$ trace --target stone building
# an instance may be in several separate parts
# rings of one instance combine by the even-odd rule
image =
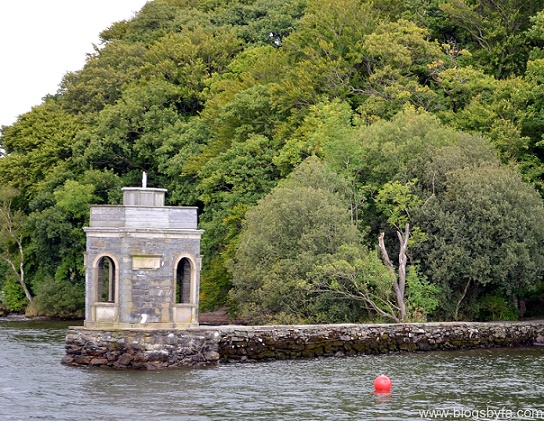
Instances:
[[[102,329],[109,328],[184,328],[198,326],[198,303],[201,260],[200,251],[200,239],[203,231],[197,229],[197,209],[193,207],[172,207],[164,205],[166,189],[147,188],[145,180],[142,187],[123,187],[123,206],[92,206],[90,210],[90,226],[85,228],[87,243],[85,258],[86,274],[86,310],[85,327]]]

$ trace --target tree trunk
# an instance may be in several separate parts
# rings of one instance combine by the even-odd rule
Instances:
[[[11,208],[11,201],[18,191],[9,189],[1,191],[0,198],[0,236],[2,239],[2,246],[0,250],[0,258],[6,262],[16,277],[29,303],[33,305],[34,301],[25,281],[25,274],[24,267],[25,259],[23,241],[24,215],[19,211],[13,212]],[[17,247],[19,256],[17,258],[17,253],[12,248]]]
[[[24,260],[24,250],[22,244],[22,242],[18,242],[19,251],[20,255],[19,276],[19,281],[27,299],[31,305],[35,305],[34,304],[33,298],[27,286],[25,281]]]
[[[470,286],[471,281],[470,279],[467,283],[461,296],[457,303],[454,314],[454,320],[458,320],[458,315],[461,303],[465,297],[468,291],[469,286]]]
[[[399,254],[398,283],[397,304],[399,307],[399,318],[404,322],[406,318],[405,291],[406,285],[406,274],[407,256],[406,254],[408,246],[409,234],[409,223],[406,223],[404,234],[397,230],[397,235],[399,240],[400,246]]]
[[[406,223],[404,234],[397,229],[397,235],[400,243],[398,275],[388,255],[384,241],[384,233],[381,233],[378,239],[380,248],[384,262],[394,280],[393,287],[396,303],[399,310],[398,319],[401,322],[405,322],[407,314],[405,302],[406,274],[407,257],[406,253],[407,251],[410,228],[408,223]]]
[[[4,257],[6,256],[1,256],[4,261],[8,264],[15,275],[29,303],[32,305],[34,304],[33,298],[26,284],[25,279],[24,264],[24,260],[21,260],[21,263],[19,265],[19,271],[11,259]],[[21,255],[21,259],[23,258]]]

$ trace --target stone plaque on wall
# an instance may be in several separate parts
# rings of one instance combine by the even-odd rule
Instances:
[[[145,255],[132,255],[132,270],[146,269],[150,269],[155,270],[161,267],[161,256]]]

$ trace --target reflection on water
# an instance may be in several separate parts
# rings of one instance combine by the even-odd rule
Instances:
[[[248,364],[228,364],[207,368],[193,368],[159,371],[134,371],[65,367],[59,363],[64,354],[64,336],[67,323],[0,321],[0,411],[4,420],[147,420],[151,419],[170,420],[409,420],[424,419],[419,411],[437,409],[464,410],[537,409],[544,410],[544,349],[502,349],[355,357],[351,358],[290,361]],[[393,380],[391,395],[374,395],[373,380],[378,374],[386,374]]]

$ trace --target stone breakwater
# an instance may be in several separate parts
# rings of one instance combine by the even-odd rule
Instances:
[[[104,330],[76,327],[69,328],[66,338],[66,354],[62,361],[65,365],[88,366],[105,366],[117,368],[154,369],[194,366],[214,365],[223,362],[241,362],[324,357],[337,357],[373,354],[478,348],[534,346],[544,346],[544,321],[540,322],[468,323],[385,324],[360,325],[352,324],[330,325],[270,326],[233,326],[201,327],[184,330],[118,329]]]

